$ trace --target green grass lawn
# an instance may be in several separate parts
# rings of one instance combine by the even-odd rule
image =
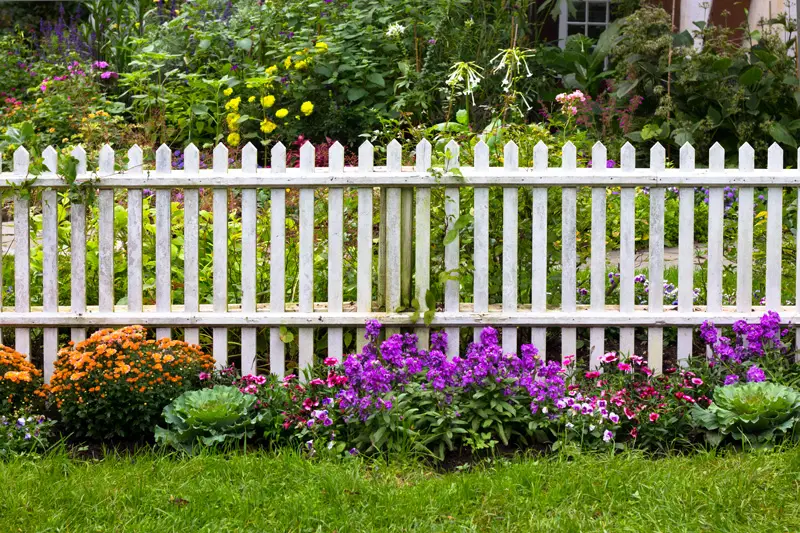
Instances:
[[[744,453],[708,454],[653,460],[636,455],[563,457],[517,460],[442,475],[416,464],[390,464],[357,460],[339,462],[311,461],[289,454],[275,456],[262,454],[199,457],[188,461],[151,455],[78,463],[58,454],[43,460],[19,460],[0,465],[0,532],[161,532],[396,531],[653,532],[657,531],[716,532],[749,531],[767,532],[800,531],[800,447],[781,453],[757,454]]]

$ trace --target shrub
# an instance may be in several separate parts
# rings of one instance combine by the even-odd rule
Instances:
[[[171,446],[191,454],[198,444],[208,447],[220,446],[227,442],[234,443],[244,438],[254,436],[256,425],[260,422],[263,415],[255,410],[257,400],[255,396],[241,392],[238,388],[230,386],[217,386],[213,388],[186,392],[164,408],[163,414],[168,426],[167,430],[157,425],[155,432],[156,441],[161,444]]]
[[[8,415],[18,409],[31,406],[35,394],[42,382],[42,372],[38,369],[21,354],[6,346],[0,345],[0,398],[5,398],[0,404],[0,415]]]
[[[800,422],[800,393],[789,387],[764,381],[718,387],[714,393],[714,402],[706,409],[695,407],[692,412],[693,418],[708,431],[707,440],[712,444],[718,444],[728,436],[756,447],[770,446],[777,438],[795,430]]]
[[[26,410],[21,410],[8,417],[0,415],[0,459],[43,451],[48,447],[53,425],[52,421],[40,415],[35,415]]]
[[[199,385],[199,372],[213,369],[213,359],[197,347],[181,341],[165,339],[146,340],[144,327],[131,326],[115,331],[110,329],[99,331],[86,340],[61,350],[55,364],[55,370],[50,389],[52,397],[59,409],[67,429],[79,437],[94,439],[119,437],[127,439],[151,438],[153,428],[161,419],[161,412],[167,404],[182,393]]]

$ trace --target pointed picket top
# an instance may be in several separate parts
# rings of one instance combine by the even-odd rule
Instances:
[[[387,168],[391,171],[399,171],[402,167],[402,145],[394,138],[387,146]]]
[[[607,150],[605,146],[598,140],[592,147],[592,158],[591,165],[592,169],[599,170],[606,169],[608,160],[607,155]]]
[[[778,143],[774,142],[768,149],[768,162],[767,166],[768,170],[783,170],[783,156],[784,154],[783,150]]]
[[[474,146],[474,167],[481,169],[488,169],[490,166],[489,151],[489,147],[482,139]]]
[[[78,174],[85,174],[87,170],[87,162],[86,151],[81,145],[77,145],[71,152],[71,156],[78,160],[77,171]]]
[[[184,149],[184,171],[186,174],[195,175],[199,173],[200,151],[192,142]]]
[[[623,170],[628,171],[635,170],[636,164],[636,151],[634,147],[630,142],[626,142],[621,149],[620,154],[620,166]]]
[[[547,145],[541,140],[534,146],[533,159],[533,163],[534,169],[539,170],[544,170],[548,168],[549,160],[549,154],[548,156],[549,149]]]
[[[48,146],[42,153],[43,163],[46,168],[48,172],[55,173],[57,172],[57,163],[58,155],[56,150],[52,146]]]
[[[576,147],[571,141],[567,141],[562,148],[562,168],[571,170],[577,168],[576,155]]]
[[[286,148],[281,142],[277,142],[271,149],[271,157],[270,161],[271,167],[271,172],[276,173],[282,173],[286,172]]]
[[[143,157],[143,152],[141,148],[135,143],[127,152],[128,162],[128,172],[137,174],[142,173]]]
[[[312,143],[307,141],[301,146],[300,151],[300,169],[306,171],[313,171],[315,164],[315,148]]]
[[[510,141],[505,144],[504,149],[504,168],[509,169],[516,170],[519,166],[519,149],[517,143]]]
[[[106,144],[100,149],[99,156],[99,171],[101,177],[109,176],[114,174],[115,153],[111,146]]]
[[[650,154],[650,169],[653,170],[660,171],[665,169],[665,163],[666,153],[665,149],[661,144],[657,142],[651,147]]]
[[[417,145],[416,150],[416,172],[426,172],[431,168],[432,162],[432,145],[428,140],[423,138]]]
[[[17,175],[27,175],[30,162],[30,154],[23,146],[19,146],[14,152],[13,157],[13,173]]]
[[[167,173],[171,172],[171,163],[172,153],[170,149],[166,144],[162,144],[156,151],[156,171],[162,173]]]
[[[725,168],[725,151],[723,147],[716,141],[713,146],[709,150],[709,168],[715,170],[721,170]]]
[[[458,144],[455,140],[450,140],[445,147],[445,161],[446,169],[459,168],[459,154],[460,148]]]
[[[256,147],[249,141],[242,149],[242,172],[253,173],[257,172],[257,168],[258,152]]]
[[[345,158],[344,147],[337,141],[330,147],[328,156],[329,162],[329,171],[339,173],[344,171]]]
[[[216,173],[227,173],[229,164],[228,159],[229,152],[227,147],[223,143],[218,143],[213,151],[213,171]]]
[[[695,150],[693,146],[687,142],[680,148],[680,168],[683,170],[693,170],[695,166]]]
[[[358,147],[358,170],[361,172],[370,172],[373,170],[374,160],[374,147],[367,139]]]
[[[745,143],[741,145],[738,152],[739,156],[739,169],[743,171],[754,171],[754,150],[749,143],[745,142]]]

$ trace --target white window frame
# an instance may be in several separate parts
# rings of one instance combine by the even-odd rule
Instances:
[[[607,28],[611,20],[611,0],[584,0],[584,12],[581,21],[569,21],[568,0],[560,0],[561,5],[560,9],[559,24],[559,46],[564,49],[567,39],[569,26],[583,26],[583,34],[586,35],[590,26]],[[606,13],[605,22],[589,22],[588,12],[590,3],[606,3]]]

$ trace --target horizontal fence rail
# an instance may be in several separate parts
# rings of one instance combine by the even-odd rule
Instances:
[[[50,146],[42,153],[44,172],[32,176],[30,155],[23,147],[14,151],[12,172],[0,172],[0,190],[12,193],[14,244],[0,243],[14,255],[14,307],[0,305],[0,327],[13,328],[16,350],[31,353],[31,329],[42,328],[45,376],[52,375],[61,328],[69,328],[71,340],[79,341],[97,327],[139,324],[155,327],[158,337],[169,337],[180,327],[187,342],[199,343],[201,328],[211,328],[211,349],[219,366],[228,363],[229,328],[240,329],[242,369],[254,370],[267,359],[269,371],[282,376],[286,371],[286,327],[298,328],[298,366],[314,364],[315,329],[327,329],[326,354],[340,358],[344,350],[344,328],[356,328],[360,347],[366,319],[379,319],[393,332],[413,329],[426,347],[430,328],[443,328],[449,335],[449,357],[462,352],[458,328],[474,328],[474,339],[487,324],[501,328],[504,351],[516,351],[522,331],[551,360],[578,352],[578,328],[589,328],[589,363],[596,368],[606,348],[607,328],[619,328],[618,350],[631,354],[636,348],[636,328],[647,328],[645,355],[653,369],[664,368],[664,328],[676,328],[677,362],[692,356],[695,329],[707,319],[724,326],[740,319],[755,320],[767,309],[778,310],[787,324],[796,323],[800,307],[781,305],[784,189],[800,187],[800,170],[783,169],[783,151],[776,144],[769,148],[767,169],[754,169],[754,150],[746,144],[740,148],[738,169],[725,168],[725,151],[717,144],[709,150],[709,169],[695,169],[695,151],[688,143],[680,149],[679,168],[667,168],[665,149],[657,144],[651,150],[649,168],[637,168],[634,148],[628,143],[621,150],[619,168],[607,168],[607,150],[600,142],[592,148],[590,168],[578,168],[576,147],[570,142],[563,145],[561,168],[549,168],[547,145],[536,144],[532,168],[520,167],[518,147],[511,141],[503,149],[503,167],[491,167],[489,146],[482,141],[474,147],[473,167],[461,166],[458,143],[448,143],[441,168],[432,168],[432,146],[424,140],[415,147],[415,166],[404,166],[401,145],[393,140],[386,148],[386,166],[374,166],[374,147],[367,141],[358,150],[358,166],[345,166],[345,149],[337,143],[328,150],[328,168],[315,168],[315,148],[308,142],[299,149],[299,168],[287,168],[287,151],[280,142],[271,148],[270,168],[258,168],[258,152],[251,143],[241,150],[241,169],[229,169],[229,151],[221,144],[214,149],[211,169],[200,169],[200,153],[192,144],[185,149],[183,170],[172,170],[172,152],[165,145],[156,150],[154,169],[144,168],[144,152],[136,145],[122,158],[107,145],[101,149],[95,171],[88,171],[85,151],[79,147],[70,153],[78,161],[77,178],[67,179],[58,173],[58,153]],[[69,204],[70,305],[59,302],[59,190],[78,186],[97,190],[97,251],[87,250],[87,206],[73,199]],[[463,213],[472,213],[472,288],[453,275],[444,278],[442,300],[427,324],[423,323],[431,281],[432,245],[442,245],[444,271],[463,269],[458,222]],[[668,189],[679,196],[677,301],[666,305],[660,287],[664,284],[665,194]],[[696,187],[708,187],[706,305],[694,304]],[[213,286],[210,301],[200,301],[200,189],[211,190]],[[766,193],[765,302],[753,302],[755,188]],[[606,302],[610,250],[607,245],[609,187],[619,194],[618,305]],[[636,222],[648,224],[648,274],[651,291],[644,302],[635,300]],[[728,265],[723,253],[725,209],[724,187],[737,187],[736,263]],[[182,302],[174,301],[174,189],[182,189]],[[549,266],[548,198],[553,188],[560,189],[560,262]],[[315,236],[326,232],[327,302],[315,302]],[[432,191],[442,189],[448,236],[443,243],[431,243]],[[31,306],[31,243],[41,247],[42,305]],[[577,238],[579,190],[590,189],[591,239]],[[589,246],[590,301],[578,304],[579,249]],[[154,195],[154,255],[145,257],[144,190]],[[241,301],[229,301],[230,239],[237,241]],[[499,301],[490,301],[490,257],[502,253],[502,293]],[[98,267],[97,302],[87,302],[87,259],[90,255]],[[722,302],[724,269],[736,268],[736,302]],[[238,191],[240,230],[230,235],[231,191]],[[127,233],[122,237],[115,231],[115,209],[122,200],[127,212]],[[531,264],[521,268],[519,234],[530,233]],[[257,291],[257,269],[269,267],[269,302]],[[548,305],[548,277],[560,277],[560,306]],[[344,301],[343,278],[354,267],[356,300]],[[649,196],[649,219],[636,221],[635,202],[643,193]],[[546,353],[548,327],[559,329],[560,353]],[[354,252],[345,264],[345,228],[356,228]],[[296,194],[297,222],[287,226],[288,193]],[[521,271],[529,272],[530,300],[520,301]],[[501,195],[501,219],[490,220],[490,198]],[[115,275],[127,277],[127,295],[114,294]],[[145,282],[155,285],[155,305],[144,304]],[[292,301],[286,301],[288,272],[297,272]],[[345,191],[356,191],[357,209],[344,209]],[[269,231],[259,227],[258,213],[269,205]],[[269,343],[257,348],[257,328],[269,328]],[[144,264],[155,261],[154,280],[143,279]],[[31,234],[31,216],[41,217],[41,235]],[[490,242],[496,226],[502,225],[501,243]],[[529,227],[520,227],[522,204],[526,206]],[[325,209],[320,211],[316,191],[325,191]],[[471,204],[462,203],[462,192],[472,189]],[[124,271],[115,270],[115,259],[124,258]],[[315,224],[321,212],[327,213],[323,228]],[[267,262],[258,263],[258,252],[269,254]],[[413,298],[418,312],[407,310]]]

